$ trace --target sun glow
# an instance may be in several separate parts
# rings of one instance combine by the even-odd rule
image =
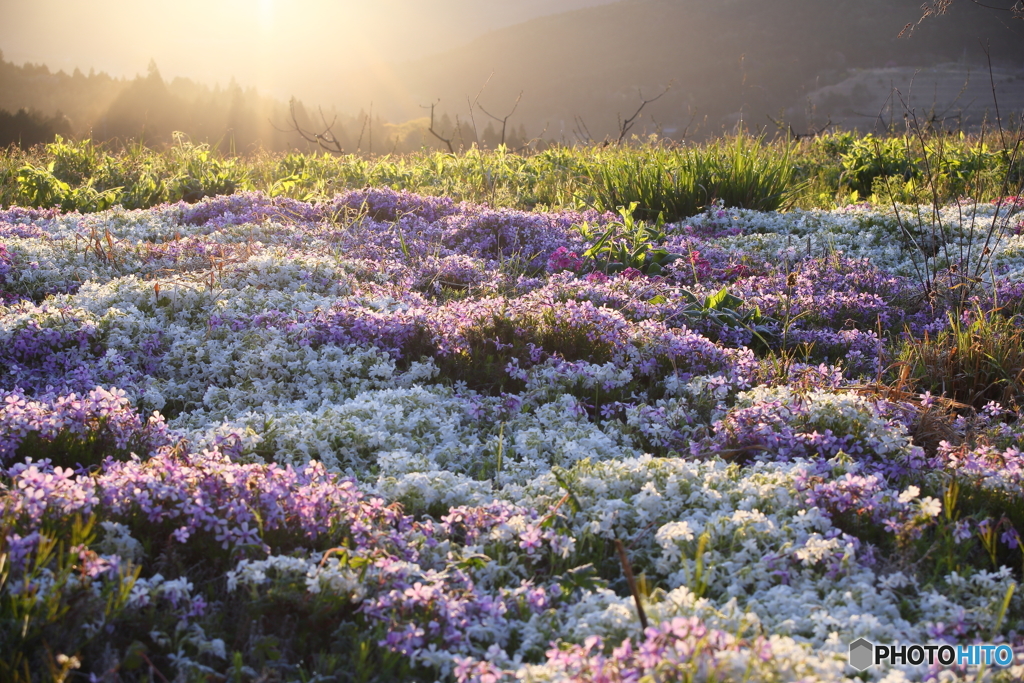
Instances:
[[[274,28],[274,0],[259,0],[259,26],[262,32],[268,32]]]
[[[34,0],[30,3],[0,0],[0,47],[6,60],[40,63],[71,73],[74,69],[103,71],[115,77],[134,79],[153,60],[166,80],[182,77],[212,85],[236,83],[284,100],[294,96],[306,101],[357,109],[375,103],[375,112],[400,118],[423,115],[419,106],[437,95],[433,93],[410,93],[392,65],[443,52],[473,39],[483,31],[544,13],[546,7],[570,8],[609,0],[519,0],[512,4],[494,0],[275,0],[179,0],[171,5],[133,0]],[[386,101],[393,102],[390,115]]]

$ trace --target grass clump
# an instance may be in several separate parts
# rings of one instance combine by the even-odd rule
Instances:
[[[1006,317],[997,312],[986,312],[976,308],[959,317],[954,314],[949,315],[950,328],[935,335],[926,334],[920,339],[908,338],[899,349],[899,360],[910,368],[912,377],[920,388],[980,409],[993,400],[1003,405],[1019,407],[1024,396],[1024,330],[1021,316]]]
[[[704,147],[618,147],[594,154],[589,171],[595,203],[599,209],[611,210],[619,206],[637,205],[637,218],[653,221],[660,216],[667,221],[674,221],[694,215],[713,202],[720,201],[726,206],[770,211],[782,207],[794,190],[793,146],[786,142],[767,144],[763,137],[739,135],[730,140],[716,141]]]

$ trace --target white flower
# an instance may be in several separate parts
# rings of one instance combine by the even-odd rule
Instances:
[[[900,494],[898,498],[900,502],[906,504],[918,497],[920,494],[920,488],[911,484],[905,491]]]
[[[942,512],[942,502],[932,497],[925,497],[919,502],[921,514],[930,517],[936,517]]]
[[[660,527],[656,533],[656,538],[659,543],[664,546],[675,544],[680,540],[687,541],[693,540],[694,534],[689,523],[685,521],[671,522]]]
[[[142,544],[131,536],[130,530],[125,524],[109,521],[104,521],[100,524],[104,531],[103,539],[97,544],[97,549],[103,553],[117,556],[133,562],[141,561],[145,554]]]

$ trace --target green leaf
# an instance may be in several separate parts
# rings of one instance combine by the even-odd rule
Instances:
[[[592,590],[602,587],[604,583],[600,578],[592,563],[589,563],[566,571],[556,579],[565,593],[570,593],[577,589],[586,590]]]
[[[607,242],[612,238],[616,231],[616,226],[612,225],[589,249],[585,250],[583,254],[585,258],[596,258],[598,254],[605,250]]]
[[[680,298],[684,299],[687,302],[688,306],[699,306],[701,303],[697,296],[688,290],[684,289],[680,291]]]
[[[474,569],[479,570],[484,568],[493,559],[488,556],[483,554],[473,554],[459,560],[455,565],[460,569]]]
[[[706,298],[703,304],[704,308],[712,310],[718,310],[728,295],[728,291],[727,287],[724,287],[714,294]]]
[[[142,642],[135,640],[128,648],[122,660],[119,669],[129,671],[137,669],[144,665],[147,661],[146,656],[148,649]]]

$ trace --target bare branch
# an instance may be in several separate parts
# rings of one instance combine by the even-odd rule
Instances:
[[[633,115],[623,121],[620,117],[620,132],[616,144],[621,144],[626,135],[632,128],[645,106],[656,101],[665,95],[671,87],[671,83],[656,97],[649,99],[643,99],[642,91],[638,90],[639,95],[641,99],[641,103]]]
[[[457,134],[459,138],[460,144],[460,151],[466,150],[468,146],[463,134],[461,121],[458,115],[456,115],[455,120],[455,134]]]
[[[365,134],[367,130],[367,125],[369,121],[369,116],[365,115],[364,114],[363,118],[359,136],[357,140],[356,147],[357,151],[361,150],[362,141]]]
[[[1000,11],[1006,11],[1011,13],[1015,18],[1024,19],[1024,2],[1018,0],[1009,7],[1003,7],[995,6],[980,2],[977,0],[972,0],[973,4],[989,9]]]
[[[688,110],[690,114],[690,117],[686,124],[683,128],[682,132],[678,136],[679,140],[682,141],[688,137],[690,129],[697,115],[697,112],[689,107],[688,106]]]
[[[1007,148],[1001,116],[999,106],[996,87],[994,79],[990,50],[987,44],[984,49],[988,64],[988,68],[990,77],[990,81],[995,109],[997,125],[1000,135],[1000,140],[1003,150]]]
[[[428,131],[438,139],[444,143],[445,143],[450,153],[454,154],[454,151],[452,143],[453,138],[446,138],[441,135],[434,129],[435,111],[436,104],[440,103],[440,98],[437,101],[429,105],[430,113],[430,124]],[[425,105],[421,105],[421,108],[429,108]]]
[[[525,142],[523,149],[533,147],[534,149],[547,144],[543,137],[547,132],[551,122],[546,120],[544,128],[538,135]]]
[[[472,122],[474,136],[477,141],[480,142],[480,136],[478,128],[475,120],[475,116],[473,112],[473,103],[467,94],[467,104],[469,108],[469,112],[471,117],[471,124]]]
[[[578,141],[584,144],[591,144],[593,141],[591,134],[584,121],[580,116],[574,114],[574,121],[575,125],[573,132]]]
[[[520,91],[510,112],[505,116],[501,118],[490,113],[479,102],[480,93],[477,97],[476,105],[482,112],[492,119],[501,123],[502,124],[501,135],[501,144],[504,145],[506,140],[507,125],[508,121],[517,109],[523,95],[523,91]]]
[[[336,115],[331,123],[327,123],[326,118],[321,107],[319,111],[324,128],[320,133],[303,129],[297,120],[296,107],[296,98],[291,98],[289,105],[291,124],[291,129],[281,129],[274,124],[274,128],[283,132],[294,132],[307,142],[314,143],[325,150],[337,154],[344,154],[345,152],[340,141],[332,129],[338,120]]]
[[[494,72],[492,71],[479,91],[476,97],[472,101],[467,94],[467,102],[473,126],[474,136],[479,143],[481,140],[478,128],[475,119],[475,115],[473,112],[474,106],[477,106],[479,98],[483,91],[487,86],[490,80],[493,76]]]
[[[897,37],[910,36],[917,27],[928,18],[946,14],[955,0],[931,0],[930,2],[926,2],[921,6],[922,16],[917,22],[908,23],[900,32]],[[970,0],[974,5],[992,10],[1011,13],[1012,18],[1024,19],[1024,0],[1015,0],[1011,6],[1001,6],[993,5],[977,0]]]

